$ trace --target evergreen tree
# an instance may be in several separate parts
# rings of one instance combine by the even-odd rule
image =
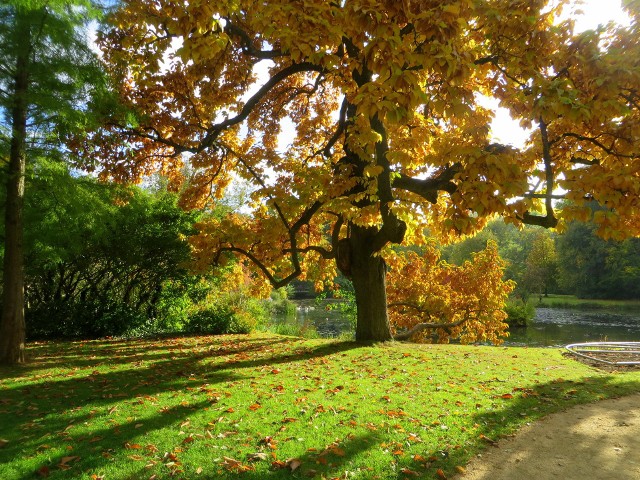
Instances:
[[[99,9],[88,0],[10,0],[0,4],[0,150],[6,187],[2,313],[0,323],[0,363],[9,364],[23,362],[25,330],[24,313],[24,268],[23,219],[25,176],[31,159],[44,154],[60,153],[63,138],[71,131],[84,127],[88,119],[89,101],[103,85],[101,70],[87,37],[88,25],[99,17]]]

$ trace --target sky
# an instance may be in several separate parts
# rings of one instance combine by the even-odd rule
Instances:
[[[629,20],[622,8],[622,0],[584,0],[584,4],[580,8],[584,11],[584,15],[576,16],[576,30],[582,31],[596,27],[599,24],[605,23],[611,20],[624,24],[628,24]]]
[[[576,21],[574,29],[578,32],[596,28],[600,24],[604,24],[613,21],[627,25],[630,20],[622,8],[622,0],[583,0],[583,5],[575,7],[564,12],[567,18],[572,18]],[[492,108],[496,113],[491,130],[492,140],[498,143],[509,144],[518,147],[523,147],[530,133],[521,129],[516,121],[512,119],[506,109],[497,107],[497,102],[488,99],[482,104],[486,107]],[[573,11],[578,8],[584,13],[580,14]]]

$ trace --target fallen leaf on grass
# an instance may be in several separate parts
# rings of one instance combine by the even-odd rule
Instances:
[[[443,470],[441,469],[437,469],[436,473],[438,477],[444,480],[448,479],[447,478]]]
[[[239,461],[229,457],[223,457],[223,461],[222,466],[226,469],[231,472],[239,473],[254,470],[254,467],[250,466],[251,465],[246,465]]]
[[[263,444],[269,447],[270,449],[275,450],[277,449],[277,442],[271,436],[267,436],[259,441],[259,444]]]
[[[268,455],[266,453],[262,452],[258,452],[248,455],[248,461],[264,461],[268,459]]]
[[[2,448],[6,446],[9,442],[8,440],[4,439],[0,439],[0,448]]]
[[[418,477],[421,474],[417,472],[409,469],[410,468],[403,468],[399,471],[402,473],[406,475]]]
[[[50,475],[50,471],[49,467],[45,466],[41,466],[36,472],[37,475],[44,478],[48,477]]]
[[[68,463],[81,459],[80,458],[79,456],[66,456],[61,459],[58,465],[58,467],[64,468],[65,467],[69,468],[68,467]]]
[[[342,448],[340,448],[338,443],[334,442],[326,447],[319,455],[319,457],[326,456],[324,455],[332,454],[339,457],[343,457],[347,454],[346,453]]]
[[[483,434],[480,434],[479,438],[484,441],[494,446],[498,445],[497,444],[497,442],[487,437]]]
[[[463,474],[467,471],[466,470],[464,467],[460,466],[456,466],[455,468],[456,472]]]

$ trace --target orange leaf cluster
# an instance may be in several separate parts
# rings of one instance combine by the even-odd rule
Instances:
[[[461,266],[450,265],[440,260],[439,250],[432,246],[425,246],[422,256],[414,252],[396,253],[390,261],[388,296],[390,320],[395,331],[409,330],[421,324],[425,327],[414,335],[418,339],[443,343],[458,337],[462,343],[488,341],[499,344],[507,334],[506,314],[504,310],[505,301],[514,287],[513,282],[503,280],[504,262],[499,255],[495,243],[489,242],[486,249],[474,255],[473,261],[467,261]]]

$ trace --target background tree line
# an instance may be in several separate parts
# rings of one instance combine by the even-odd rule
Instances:
[[[530,295],[544,295],[548,293],[568,294],[587,299],[640,299],[640,238],[630,238],[620,241],[604,239],[596,234],[597,227],[594,222],[569,222],[564,232],[560,233],[533,226],[526,226],[521,229],[498,218],[475,236],[442,248],[443,259],[457,265],[471,258],[471,254],[485,248],[487,241],[491,240],[497,243],[500,255],[506,262],[505,277],[515,281],[517,286],[513,294],[526,300]],[[603,208],[592,204],[592,217]]]

